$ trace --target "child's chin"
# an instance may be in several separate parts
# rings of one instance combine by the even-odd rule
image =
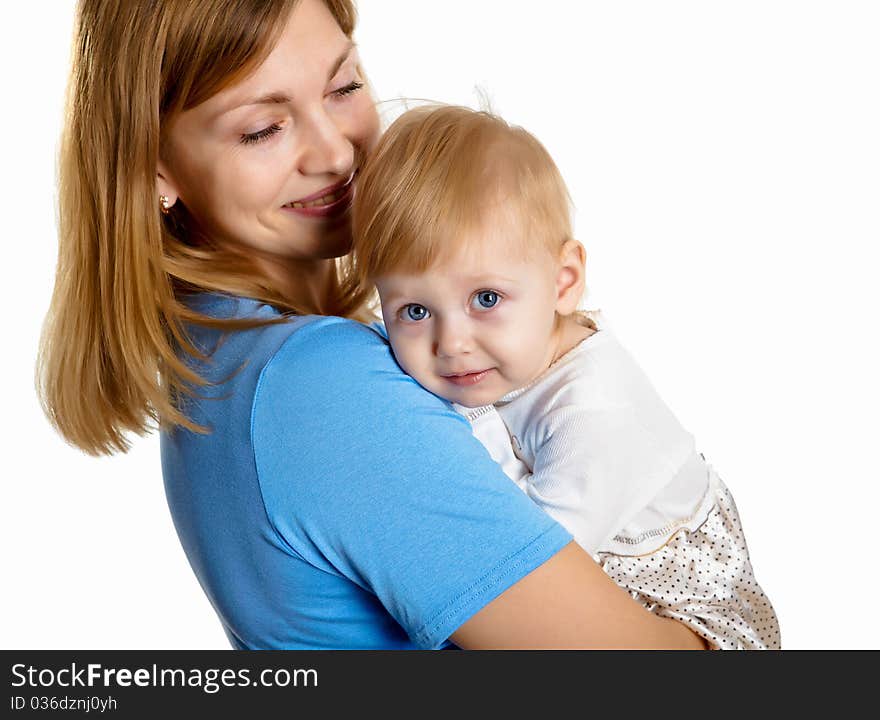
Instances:
[[[459,397],[453,398],[446,398],[451,401],[469,409],[481,407],[493,404],[503,396],[495,393],[462,393]]]
[[[499,388],[495,378],[486,378],[479,384],[470,387],[464,386],[458,387],[452,386],[440,378],[434,377],[429,381],[420,383],[432,393],[450,402],[466,408],[476,408],[491,405],[504,396],[505,392]]]

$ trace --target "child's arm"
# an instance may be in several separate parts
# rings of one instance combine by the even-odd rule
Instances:
[[[523,487],[526,493],[569,531],[583,548],[592,554],[601,549],[603,543],[621,529],[671,481],[694,453],[690,436],[682,436],[679,446],[660,454],[654,451],[660,440],[638,420],[633,410],[622,407],[604,409],[562,402],[560,406],[541,417],[530,431],[522,435],[522,454],[532,462],[532,473],[524,480]],[[704,474],[702,481],[693,483],[696,494],[693,502],[699,502],[706,484]]]
[[[569,530],[583,547],[593,554],[681,473],[700,474],[688,485],[697,503],[706,487],[706,472],[689,464],[697,455],[693,437],[680,424],[627,351],[607,328],[586,339],[549,373],[520,394],[499,406],[499,412],[518,446],[517,453],[533,470],[525,488],[529,496]]]
[[[484,445],[494,461],[499,464],[507,476],[525,492],[531,475],[531,468],[522,460],[515,453],[507,427],[496,409],[491,405],[475,408],[469,408],[454,404],[454,408],[469,420],[475,437]]]
[[[607,458],[608,447],[615,444],[614,433],[636,440],[636,434],[591,409],[570,406],[566,413],[547,414],[531,433],[519,433],[527,447],[523,458],[499,412],[492,406],[469,409],[456,405],[457,410],[469,419],[475,435],[505,472],[524,492],[570,532],[582,547],[593,553],[600,548],[600,543],[621,529],[653,496],[656,483],[649,482],[653,471],[633,459],[633,453],[622,448],[618,457]],[[595,429],[584,437],[573,438],[569,425]],[[629,484],[614,482],[613,472],[627,472],[635,480]],[[694,488],[694,502],[698,503],[707,485],[704,481]],[[536,453],[529,436],[545,438]],[[536,469],[533,474],[529,459]]]

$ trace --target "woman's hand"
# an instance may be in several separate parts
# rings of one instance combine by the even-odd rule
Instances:
[[[492,601],[459,628],[450,638],[455,644],[465,649],[707,649],[706,642],[681,623],[654,615],[636,602],[610,579],[587,553],[572,541],[559,552]]]

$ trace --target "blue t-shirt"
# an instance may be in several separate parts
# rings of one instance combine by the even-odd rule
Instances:
[[[209,435],[178,428],[161,434],[162,465],[169,508],[186,554],[235,648],[310,649],[438,649],[449,645],[448,637],[477,611],[565,546],[572,536],[534,504],[506,477],[471,433],[470,425],[445,401],[423,389],[397,366],[386,340],[369,327],[340,318],[302,317],[277,325],[227,333],[201,328],[191,330],[196,345],[211,354],[209,362],[192,361],[197,371],[212,383],[182,407],[194,421],[210,428]],[[278,317],[276,310],[248,299],[203,295],[192,301],[196,310],[219,317]]]

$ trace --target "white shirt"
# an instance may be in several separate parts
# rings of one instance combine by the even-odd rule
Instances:
[[[645,554],[661,546],[681,527],[698,528],[711,510],[710,469],[696,449],[694,440],[665,405],[637,364],[598,317],[600,330],[584,340],[528,386],[512,392],[493,405],[472,409],[457,407],[471,421],[475,434],[516,484],[568,530],[589,553],[608,552],[625,555]]]

